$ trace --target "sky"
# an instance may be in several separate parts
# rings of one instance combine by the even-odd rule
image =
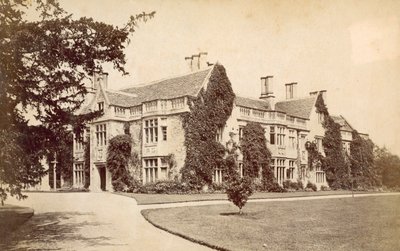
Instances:
[[[237,95],[252,97],[260,97],[260,76],[274,75],[274,89],[277,99],[284,99],[284,84],[290,82],[298,82],[298,96],[304,96],[314,90],[327,90],[328,109],[331,114],[342,114],[359,132],[368,133],[373,141],[380,146],[384,145],[394,153],[400,155],[400,60],[400,1],[381,0],[377,1],[366,0],[358,1],[347,0],[321,1],[268,1],[188,0],[184,1],[172,0],[148,0],[144,1],[114,0],[66,0],[61,2],[62,7],[76,18],[84,16],[92,17],[96,20],[120,26],[126,23],[130,16],[142,12],[157,11],[153,19],[139,26],[126,50],[127,63],[126,68],[131,75],[122,77],[120,73],[108,67],[110,88],[117,89],[127,86],[182,74],[188,71],[184,58],[203,51],[208,53],[208,61],[221,63],[225,67],[233,88]]]

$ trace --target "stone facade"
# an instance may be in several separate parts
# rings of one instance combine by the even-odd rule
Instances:
[[[130,174],[143,183],[179,178],[179,170],[184,166],[186,151],[184,143],[185,137],[182,120],[183,114],[190,112],[188,104],[189,97],[196,97],[202,88],[207,88],[208,81],[213,71],[214,66],[183,75],[117,91],[107,89],[107,78],[95,77],[91,100],[86,103],[81,112],[92,110],[103,110],[104,114],[89,124],[86,134],[90,134],[90,191],[111,190],[111,177],[106,165],[107,143],[112,137],[124,133],[124,126],[128,123],[133,143],[132,154],[137,154],[139,165],[135,167],[130,167]],[[319,151],[323,154],[322,143],[324,132],[322,125],[321,114],[317,113],[315,106],[318,93],[326,97],[326,91],[310,93],[310,97],[296,98],[296,83],[287,84],[287,99],[280,101],[275,101],[272,89],[272,76],[261,78],[261,95],[260,99],[236,97],[232,113],[225,126],[218,131],[217,140],[226,145],[230,142],[235,141],[240,145],[243,127],[250,121],[260,123],[265,130],[265,136],[267,140],[267,146],[272,155],[272,163],[271,167],[278,183],[282,185],[285,180],[296,181],[302,181],[304,185],[308,182],[316,184],[319,189],[323,186],[327,186],[325,174],[320,168],[309,167],[307,152],[305,148],[306,142],[316,142]],[[84,183],[80,173],[84,163],[83,150],[74,142],[74,187],[81,187]],[[344,151],[351,140],[351,134],[352,128],[343,117],[339,117],[341,121]],[[222,175],[221,170],[215,170],[213,180],[217,183],[222,182]],[[240,173],[242,165],[242,157],[239,151],[238,158]]]

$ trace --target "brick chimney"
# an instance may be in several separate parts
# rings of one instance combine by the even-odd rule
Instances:
[[[293,83],[289,83],[285,84],[286,90],[286,99],[289,100],[287,99],[292,99],[296,98],[297,94],[297,82],[291,82]]]
[[[207,57],[208,53],[206,52],[201,52],[198,54],[196,54],[189,57],[185,57],[185,60],[189,69],[189,71],[194,71],[202,69],[207,67],[213,64],[211,64],[207,62]]]
[[[206,52],[200,52],[199,54],[198,69],[203,69],[207,67],[207,57],[208,53]]]
[[[320,90],[319,92],[321,95],[323,99],[325,104],[327,104],[327,90]]]
[[[271,109],[274,110],[274,105],[275,107],[274,100],[275,102],[275,97],[273,93],[273,76],[267,76],[265,77],[261,77],[261,94],[260,99],[267,101],[270,105]]]

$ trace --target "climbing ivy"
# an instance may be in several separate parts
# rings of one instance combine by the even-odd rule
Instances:
[[[381,184],[381,175],[375,167],[374,162],[374,143],[369,139],[363,139],[357,131],[352,131],[352,141],[350,144],[350,151],[351,173],[354,188],[368,188],[382,185]]]
[[[89,132],[86,136],[86,138],[84,144],[84,170],[85,182],[84,186],[86,189],[89,188],[90,184],[90,134]]]
[[[224,161],[225,147],[220,143],[216,141],[217,130],[224,127],[227,120],[231,114],[235,97],[231,84],[226,74],[225,68],[217,63],[212,70],[207,88],[201,90],[196,98],[190,98],[188,104],[189,104],[190,112],[183,115],[183,126],[185,134],[186,157],[184,166],[181,170],[182,180],[188,183],[191,188],[199,189],[204,185],[208,185],[212,183],[212,178],[213,170],[223,165]]]
[[[315,104],[317,112],[323,114],[323,120],[322,125],[325,130],[325,135],[322,141],[323,149],[324,147],[325,157],[322,162],[322,169],[325,171],[327,180],[330,187],[337,189],[341,188],[345,189],[350,187],[350,181],[349,166],[346,162],[345,157],[342,150],[342,142],[340,130],[340,125],[334,121],[332,117],[330,116],[321,94],[319,94]]]
[[[261,180],[264,188],[268,189],[274,182],[274,177],[273,173],[270,168],[271,154],[267,147],[264,129],[259,123],[249,122],[243,129],[243,137],[241,141],[241,149],[243,156],[243,163],[244,175],[254,179],[259,177],[260,172],[261,170]]]
[[[128,166],[131,157],[132,141],[129,135],[124,134],[122,135],[118,135],[112,138],[109,142],[107,150],[107,157],[106,164],[107,162],[107,167],[110,171],[112,176],[112,184],[115,191],[121,191],[125,190],[131,180],[131,176],[129,175]]]

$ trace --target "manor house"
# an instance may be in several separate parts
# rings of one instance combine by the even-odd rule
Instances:
[[[125,132],[124,125],[129,124],[129,131],[133,141],[133,149],[138,155],[141,165],[140,170],[130,170],[144,183],[160,180],[171,179],[171,173],[178,174],[184,164],[186,152],[184,143],[185,135],[182,125],[182,114],[190,112],[188,98],[197,96],[202,88],[206,89],[210,78],[214,75],[216,66],[204,62],[204,53],[186,58],[191,70],[185,74],[140,85],[135,85],[116,91],[108,88],[108,74],[95,74],[86,103],[81,109],[81,113],[97,110],[103,111],[103,115],[90,123],[85,133],[90,135],[90,190],[112,190],[111,175],[106,166],[107,143],[113,137]],[[317,187],[328,186],[324,171],[319,168],[308,168],[308,159],[305,147],[306,141],[315,142],[319,150],[323,155],[322,142],[324,131],[322,124],[322,115],[317,112],[315,105],[318,95],[326,96],[326,90],[310,92],[309,96],[297,97],[296,89],[297,83],[285,83],[286,98],[282,100],[276,99],[273,90],[273,76],[261,77],[261,92],[259,98],[236,97],[232,113],[225,126],[218,131],[216,139],[224,145],[234,142],[240,143],[243,127],[251,121],[260,123],[265,130],[266,144],[272,155],[272,168],[277,182],[281,184],[286,180],[296,181],[300,180],[305,184],[309,181],[317,185]],[[84,187],[84,147],[76,136],[74,150],[73,187]],[[353,128],[342,116],[333,116],[334,120],[341,125],[344,152],[349,151]],[[222,171],[216,168],[212,180],[217,183],[222,182]],[[243,173],[242,158],[239,152],[238,160],[239,172]],[[174,155],[175,166],[171,167],[166,158]],[[87,135],[79,135],[85,139]]]

